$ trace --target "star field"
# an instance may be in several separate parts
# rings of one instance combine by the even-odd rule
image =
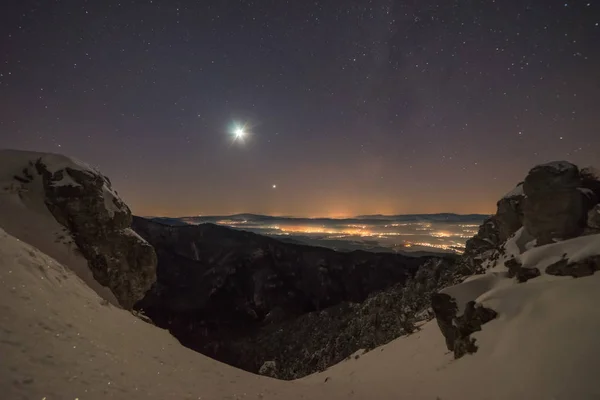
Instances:
[[[507,0],[457,1],[368,1],[232,1],[9,1],[0,17],[0,147],[66,153],[101,168],[137,215],[224,214],[242,212],[304,216],[336,216],[379,213],[448,212],[472,213],[493,211],[497,199],[519,182],[534,164],[564,158],[581,166],[600,165],[600,112],[600,1]],[[242,125],[246,128],[240,140],[232,140],[232,131]]]

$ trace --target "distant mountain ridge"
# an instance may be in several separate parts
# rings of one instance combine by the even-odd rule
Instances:
[[[467,214],[445,213],[421,214],[404,214],[386,215],[382,214],[364,215],[359,215],[354,217],[342,218],[318,217],[273,216],[269,215],[246,213],[241,214],[223,215],[207,215],[170,217],[152,216],[144,216],[148,219],[162,221],[166,223],[171,221],[175,223],[179,221],[211,222],[223,220],[252,220],[275,221],[316,222],[324,221],[342,223],[364,223],[370,220],[377,222],[385,220],[410,221],[427,220],[445,222],[480,221],[488,217],[491,214]]]
[[[247,213],[230,215],[211,216],[167,217],[145,217],[150,220],[173,226],[192,225],[211,223],[278,238],[279,240],[329,248],[338,251],[346,251],[361,250],[375,252],[402,253],[414,256],[454,252],[459,254],[464,248],[465,242],[477,232],[477,228],[489,215],[469,214],[464,215],[451,213],[390,215],[366,215],[349,218],[312,218],[262,215]]]

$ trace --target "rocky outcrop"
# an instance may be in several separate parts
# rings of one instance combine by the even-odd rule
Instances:
[[[473,273],[480,273],[494,264],[505,252],[504,244],[521,229],[525,229],[521,236],[530,238],[531,243],[538,246],[578,236],[582,234],[592,234],[600,232],[600,215],[598,207],[600,188],[600,181],[587,169],[582,170],[570,163],[562,161],[536,166],[528,174],[524,182],[520,183],[510,192],[497,202],[497,212],[484,221],[476,235],[467,241],[465,251],[460,264],[469,266]],[[523,271],[534,275],[536,271]]]
[[[586,225],[588,206],[586,198],[580,189],[582,184],[582,180],[577,166],[566,162],[556,162],[535,167],[529,173],[524,182],[524,192],[526,196],[524,207],[524,226],[529,233],[537,239],[538,245],[548,244],[558,240],[562,240],[578,236],[582,233]]]
[[[583,277],[593,275],[595,272],[600,270],[600,256],[591,256],[575,262],[570,262],[569,260],[565,259],[560,260],[552,264],[546,268],[545,272],[550,275],[563,276],[571,276],[575,278]]]
[[[459,315],[459,309],[454,298],[445,293],[437,293],[432,296],[432,307],[435,314],[438,325],[446,341],[447,348],[454,353],[455,358],[459,358],[467,354],[473,353],[477,351],[477,347],[474,339],[470,337],[471,334],[481,330],[482,325],[494,319],[497,315],[495,311],[484,307],[474,301],[470,301],[465,305],[464,312]]]
[[[121,306],[130,310],[136,302],[141,299],[154,281],[157,261],[153,248],[130,229],[132,218],[130,210],[120,199],[112,189],[109,179],[90,169],[80,168],[74,163],[67,163],[58,167],[52,163],[53,158],[39,157],[31,169],[30,174],[35,170],[42,178],[44,198],[47,207],[58,222],[69,230],[78,248],[86,259],[95,279],[101,284],[111,289]]]
[[[402,320],[398,293],[423,265],[439,277],[451,274],[429,264],[439,259],[430,257],[417,258],[391,253],[346,252],[342,253],[323,248],[286,243],[263,236],[210,224],[191,226],[168,226],[134,216],[133,228],[156,248],[158,259],[157,282],[145,298],[136,305],[158,325],[166,328],[185,345],[219,360],[256,373],[266,361],[275,361],[278,377],[285,379],[300,377],[332,365],[359,349],[382,344],[402,334],[407,326]],[[422,308],[428,308],[427,296],[422,296]],[[444,261],[446,270],[454,262],[449,259]],[[378,291],[380,295],[364,300]],[[429,290],[437,290],[440,286],[431,286]],[[427,284],[423,283],[421,290],[426,291]]]
[[[496,317],[496,312],[476,303],[476,299],[493,288],[496,282],[508,279],[515,279],[517,283],[523,283],[545,274],[560,276],[582,277],[591,275],[600,269],[600,256],[591,256],[580,259],[571,259],[566,252],[562,259],[541,270],[536,266],[542,252],[531,258],[520,258],[521,254],[533,248],[580,236],[600,233],[600,180],[588,170],[581,171],[574,165],[563,161],[536,166],[529,173],[524,181],[497,203],[497,212],[485,221],[474,238],[467,241],[466,250],[457,267],[466,266],[472,275],[483,274],[432,295],[432,307],[439,327],[446,341],[447,348],[453,352],[456,358],[478,350],[470,334],[482,329],[482,325]],[[498,262],[506,268],[506,272],[490,271]],[[589,242],[584,241],[581,246],[590,246]],[[462,305],[457,304],[456,298],[461,298]],[[526,267],[521,261],[530,263]]]
[[[495,216],[498,226],[498,238],[500,242],[504,242],[523,226],[523,220],[524,216],[523,207],[523,203],[525,196],[523,189],[523,184],[521,183],[512,191],[499,200],[497,204],[497,211]]]
[[[505,265],[508,269],[508,277],[512,278],[516,277],[518,282],[523,283],[529,280],[537,277],[541,275],[541,274],[538,268],[523,268],[521,263],[512,257],[511,259],[505,261]]]

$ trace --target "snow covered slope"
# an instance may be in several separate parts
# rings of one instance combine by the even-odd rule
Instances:
[[[29,162],[44,157],[51,171],[53,165],[60,165],[55,172],[66,171],[65,163],[95,179],[103,179],[96,172],[68,159],[34,153],[0,152],[0,399],[132,399],[201,399],[205,400],[238,399],[308,399],[455,400],[474,399],[589,400],[600,399],[600,386],[597,382],[597,373],[600,369],[600,345],[596,337],[600,331],[600,273],[593,274],[600,250],[600,234],[592,234],[536,247],[533,238],[520,229],[504,244],[502,257],[484,262],[489,271],[441,291],[455,300],[461,313],[471,300],[496,312],[497,316],[472,335],[478,347],[477,352],[455,359],[447,350],[444,337],[435,321],[427,322],[415,333],[343,362],[323,372],[292,382],[279,381],[241,371],[184,348],[166,331],[144,322],[131,313],[112,305],[109,300],[117,301],[93,277],[84,258],[75,251],[74,241],[48,208],[47,177],[22,170],[33,167]],[[113,219],[123,212],[107,183],[109,203],[101,208]],[[77,188],[79,178],[59,177],[53,173],[51,181]],[[524,273],[526,281],[519,283],[519,270],[535,270],[540,274]],[[582,277],[557,276],[572,271]],[[101,200],[106,201],[103,183],[99,181],[102,188]]]
[[[92,399],[115,398],[140,399],[400,399],[600,399],[596,376],[600,366],[600,346],[596,338],[600,327],[599,291],[600,275],[576,279],[562,278],[531,280],[523,284],[509,283],[486,291],[478,300],[496,310],[500,316],[474,335],[480,348],[477,353],[455,360],[446,351],[443,338],[434,321],[425,324],[421,331],[300,381],[284,382],[253,375],[219,363],[183,347],[168,333],[136,318],[130,313],[108,304],[67,268],[41,252],[0,230],[0,389],[5,399]]]

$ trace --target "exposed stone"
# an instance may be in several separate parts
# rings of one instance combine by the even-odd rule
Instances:
[[[558,161],[536,166],[530,170],[523,184],[523,189],[526,197],[533,193],[549,193],[553,192],[580,188],[582,183],[578,167],[575,165],[566,161]]]
[[[278,379],[277,368],[277,363],[274,361],[267,361],[263,363],[263,364],[260,368],[258,373],[263,376],[267,376]]]
[[[455,359],[477,351],[475,343],[475,339],[470,337],[471,334],[481,330],[482,325],[496,318],[497,314],[494,310],[489,309],[477,304],[473,301],[468,302],[462,315],[457,316],[458,308],[456,302],[450,295],[443,293],[437,293],[432,296],[432,307],[434,311],[438,325],[445,338],[448,350],[453,351]]]
[[[436,320],[441,332],[445,339],[448,350],[453,351],[455,350],[455,342],[458,336],[458,332],[453,322],[458,310],[456,302],[450,295],[443,293],[435,293],[432,297],[432,308],[435,314]]]
[[[466,242],[465,256],[475,256],[487,251],[496,249],[501,243],[498,225],[494,216],[486,219],[480,227],[477,234]]]
[[[112,191],[110,181],[102,175],[86,170],[81,170],[68,167],[51,172],[41,158],[35,164],[36,171],[42,176],[46,205],[57,221],[69,229],[78,248],[86,259],[96,281],[109,288],[124,308],[131,309],[136,301],[142,298],[155,280],[157,259],[153,248],[130,229],[132,218],[129,208]],[[69,179],[72,184],[61,184],[64,179]]]
[[[511,278],[515,277],[518,273],[522,267],[522,264],[514,258],[511,258],[505,262],[505,265],[508,269],[508,277]]]
[[[497,203],[497,211],[495,217],[498,226],[499,240],[500,242],[504,242],[523,226],[523,202],[525,198],[522,185],[521,183],[517,188],[518,190],[514,190],[503,198]]]
[[[541,274],[538,268],[523,268],[521,263],[513,258],[506,261],[505,265],[508,269],[508,277],[511,278],[516,277],[519,283],[523,283],[529,280],[540,276]]]
[[[557,240],[562,240],[578,236],[583,232],[586,224],[587,211],[586,207],[587,201],[582,192],[578,189],[582,183],[578,168],[574,165],[566,162],[558,162],[537,166],[531,170],[525,180],[523,187],[526,196],[523,209],[524,214],[523,223],[526,229],[537,241],[537,245],[549,244]]]
[[[570,262],[566,259],[563,259],[547,267],[545,271],[547,274],[559,276],[571,276],[575,278],[593,275],[596,271],[600,270],[600,256],[594,256],[575,262]]]

